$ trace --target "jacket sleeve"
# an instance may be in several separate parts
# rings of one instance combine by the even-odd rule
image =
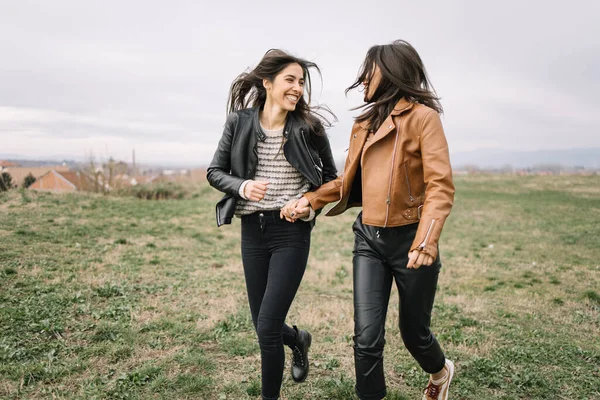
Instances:
[[[232,112],[227,119],[222,136],[220,140],[216,151],[207,171],[207,179],[211,186],[224,193],[234,196],[239,197],[239,188],[246,179],[232,175],[231,172],[231,149],[238,120],[238,115]]]
[[[450,212],[453,205],[455,189],[453,182],[447,142],[444,133],[439,114],[432,110],[427,113],[424,117],[420,138],[420,142],[424,179],[426,187],[424,204],[416,236],[411,247],[411,251],[417,249],[431,256],[435,259],[438,254],[438,243],[444,223]]]
[[[327,150],[322,153],[319,149],[320,154],[326,153],[325,157],[321,156],[323,161],[323,185],[313,191],[305,193],[304,196],[309,202],[311,206],[314,210],[319,210],[326,205],[340,200],[341,198],[342,176],[337,176],[337,171],[328,140],[326,137],[327,143]],[[349,162],[346,159],[346,164]]]
[[[325,132],[323,132],[322,135],[317,136],[316,145],[322,164],[323,184],[333,180],[337,178],[337,170],[331,148],[329,140]]]
[[[328,204],[340,200],[341,196],[340,197],[342,178],[341,176],[335,179],[324,184],[315,190],[314,191],[305,193],[304,196],[309,202],[311,206],[314,210],[319,210]]]
[[[337,169],[330,145],[329,139],[323,129],[322,134],[317,136],[316,145],[322,165],[322,181],[324,185],[334,181],[337,179]],[[310,196],[315,192],[304,194],[311,205],[311,209],[315,211],[317,216],[319,215],[323,206],[328,203],[324,203],[320,204],[310,200]],[[324,187],[323,185],[317,189],[317,191]]]

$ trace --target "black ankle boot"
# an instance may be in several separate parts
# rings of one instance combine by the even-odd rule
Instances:
[[[293,354],[291,370],[292,378],[294,381],[299,383],[304,381],[308,374],[309,368],[308,351],[311,344],[312,338],[311,334],[304,330],[300,330],[295,326],[292,327],[297,333],[296,342],[292,347]]]

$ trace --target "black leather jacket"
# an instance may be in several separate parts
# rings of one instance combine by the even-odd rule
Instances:
[[[226,194],[216,205],[216,213],[217,225],[230,224],[235,210],[241,184],[246,180],[254,178],[258,163],[257,144],[258,140],[264,141],[266,137],[259,125],[259,108],[248,108],[230,114],[226,121],[223,134],[220,140],[212,161],[207,171],[207,178],[211,186]],[[286,159],[295,168],[309,181],[313,190],[337,177],[337,171],[327,136],[310,132],[307,124],[289,112],[284,130],[285,142],[283,148]]]

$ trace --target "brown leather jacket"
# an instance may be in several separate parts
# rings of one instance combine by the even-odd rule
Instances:
[[[455,190],[453,183],[447,143],[439,115],[436,111],[426,106],[401,99],[379,129],[373,135],[369,135],[367,123],[355,123],[352,129],[349,148],[343,175],[304,195],[315,211],[334,201],[339,201],[326,215],[330,216],[339,215],[349,208],[359,206],[363,208],[363,224],[382,227],[395,227],[419,222],[419,228],[410,250],[418,249],[436,259],[438,252],[438,242],[444,223],[452,208]],[[362,181],[362,191],[352,190],[356,175],[360,162]]]

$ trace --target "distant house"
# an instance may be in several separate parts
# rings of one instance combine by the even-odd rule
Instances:
[[[50,166],[46,167],[8,167],[4,168],[3,172],[9,173],[12,179],[12,183],[18,187],[22,187],[25,177],[30,174],[37,179],[52,170],[59,172],[65,172],[69,171],[69,168],[65,166]]]
[[[28,189],[42,191],[65,192],[69,192],[81,190],[86,186],[86,179],[80,172],[64,171],[59,172],[54,170],[51,170],[36,180]]]
[[[143,176],[145,175],[132,176],[125,174],[119,174],[114,177],[114,185],[119,188],[122,188],[134,186],[141,184],[147,184],[152,183],[157,180],[158,176],[154,175]]]
[[[114,171],[118,174],[127,174],[129,168],[128,164],[122,161],[121,161],[114,163]]]
[[[18,164],[8,161],[0,160],[0,170],[2,170],[4,168],[13,167],[17,167],[18,165]]]

